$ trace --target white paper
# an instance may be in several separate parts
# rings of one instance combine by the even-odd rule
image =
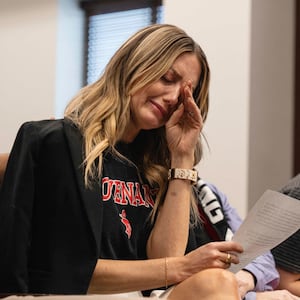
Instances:
[[[244,250],[243,254],[238,254],[240,262],[238,265],[232,264],[229,270],[235,273],[244,267],[254,259],[275,247],[294,233],[300,228],[300,200],[295,199],[281,193],[275,191],[267,190],[252,208],[238,230],[231,239],[239,243],[243,246]]]

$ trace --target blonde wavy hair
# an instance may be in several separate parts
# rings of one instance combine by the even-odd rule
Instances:
[[[87,187],[95,180],[100,180],[102,172],[103,152],[108,149],[119,155],[115,147],[116,143],[120,141],[131,118],[130,104],[131,96],[139,90],[161,78],[170,68],[176,59],[183,53],[195,53],[198,59],[201,67],[200,79],[193,93],[194,98],[201,112],[204,121],[207,117],[209,101],[208,92],[210,73],[206,57],[200,46],[180,28],[169,24],[154,24],[140,30],[126,41],[116,52],[110,60],[103,73],[97,81],[81,89],[77,96],[67,105],[65,112],[65,117],[73,121],[82,133],[84,144],[84,179]],[[167,173],[170,166],[170,157],[165,136],[165,127],[151,130],[141,131],[135,141],[138,149],[135,159],[135,165],[150,185],[159,188],[152,216],[156,214],[158,208],[163,201],[167,186]],[[202,154],[201,138],[199,137],[195,153],[195,165],[200,161]]]

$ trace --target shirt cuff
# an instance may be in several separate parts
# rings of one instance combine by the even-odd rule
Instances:
[[[244,300],[256,300],[256,292],[252,291],[249,292],[245,295]]]

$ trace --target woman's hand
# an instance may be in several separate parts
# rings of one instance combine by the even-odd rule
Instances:
[[[240,292],[241,299],[244,299],[246,293],[254,289],[255,287],[254,279],[253,275],[249,272],[244,270],[239,270],[235,275],[237,279],[239,290],[239,294]]]
[[[203,126],[203,122],[200,111],[193,98],[192,91],[191,83],[189,82],[182,87],[181,94],[182,101],[179,105],[177,109],[175,110],[166,124],[166,135],[169,148],[170,152],[175,155],[184,156],[194,154],[194,149],[198,139],[200,135],[201,130]]]
[[[231,263],[237,264],[239,263],[239,259],[237,255],[238,253],[242,253],[243,249],[241,245],[235,242],[231,241],[222,241],[218,242],[211,242],[202,246],[187,254],[185,257],[188,260],[187,264],[191,269],[192,274],[208,268],[221,268],[226,269],[230,267]]]

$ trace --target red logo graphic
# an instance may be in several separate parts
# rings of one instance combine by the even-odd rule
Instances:
[[[132,231],[132,229],[129,221],[126,217],[126,212],[124,208],[121,213],[119,215],[121,219],[121,222],[124,224],[125,228],[125,233],[127,234],[128,238],[129,239],[130,239]]]

